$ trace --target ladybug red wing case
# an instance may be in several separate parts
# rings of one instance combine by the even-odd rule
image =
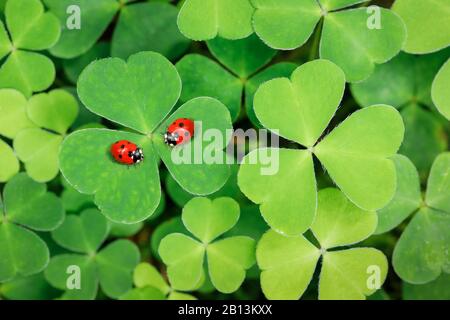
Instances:
[[[129,141],[125,140],[120,140],[111,145],[111,153],[115,160],[120,163],[128,165],[131,165],[139,163],[144,160],[144,155],[142,149],[135,144]]]
[[[195,124],[193,120],[186,118],[179,118],[169,125],[166,132],[165,137],[165,143],[172,147],[185,143],[189,142],[194,135],[195,131]]]

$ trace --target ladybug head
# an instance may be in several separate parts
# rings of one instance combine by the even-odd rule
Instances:
[[[133,153],[132,151],[131,158],[132,158],[134,163],[139,163],[144,160],[144,155],[142,150],[141,148],[137,148]]]
[[[175,147],[178,143],[179,139],[179,137],[177,133],[171,133],[167,132],[164,136],[165,143],[171,147]]]

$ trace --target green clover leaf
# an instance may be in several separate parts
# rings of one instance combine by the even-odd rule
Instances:
[[[249,0],[186,0],[183,5],[178,16],[178,26],[180,30],[186,37],[196,41],[205,40],[209,40],[219,36],[226,39],[235,40],[245,38],[254,32],[251,23],[252,16],[254,9]]]
[[[170,286],[154,266],[148,263],[141,263],[134,269],[134,276],[133,276],[135,288],[130,291],[121,297],[120,300],[166,300],[164,299],[173,300],[197,300],[194,296],[174,290]]]
[[[245,88],[245,104],[248,113],[253,113],[252,99],[257,88],[262,82],[283,76],[288,76],[294,69],[296,65],[289,63],[277,64],[261,71],[275,56],[276,51],[268,47],[254,34],[246,38],[234,41],[217,38],[207,42],[208,48],[213,55],[222,65],[204,56],[197,54],[189,54],[182,58],[176,65],[183,83],[183,88],[180,99],[184,102],[196,97],[209,96],[217,99],[226,105],[230,111],[233,121],[237,121],[240,114],[243,92]],[[251,117],[252,123],[259,124],[255,117]]]
[[[368,210],[376,210],[386,205],[393,197],[396,185],[396,177],[394,163],[388,158],[395,154],[403,138],[403,125],[400,115],[394,108],[384,105],[378,105],[355,112],[324,138],[318,141],[332,118],[342,98],[345,86],[345,78],[343,72],[334,64],[326,60],[318,60],[304,64],[295,70],[290,79],[280,78],[269,81],[260,86],[255,96],[254,104],[257,117],[264,126],[271,130],[276,130],[280,136],[306,146],[307,150],[276,149],[272,148],[254,150],[244,158],[238,176],[238,183],[243,193],[252,201],[261,205],[260,210],[267,223],[278,232],[289,235],[297,235],[307,230],[313,221],[316,213],[316,181],[313,162],[313,154],[319,159],[333,180],[349,199],[361,208]],[[259,159],[260,152],[266,152],[273,160],[278,155],[279,170],[273,175],[262,175],[263,166]],[[284,112],[279,112],[279,106],[283,106]]]
[[[68,92],[61,89],[56,89],[48,93],[37,94],[30,98],[26,106],[28,118],[38,127],[23,129],[15,136],[13,144],[15,152],[20,160],[25,163],[25,167],[28,175],[38,182],[46,182],[51,180],[56,177],[59,171],[58,154],[60,146],[68,129],[75,120],[78,113],[78,101]]]
[[[104,293],[111,298],[117,298],[132,288],[132,271],[140,261],[140,253],[135,244],[127,240],[117,240],[101,248],[109,232],[109,224],[105,217],[96,209],[87,209],[79,215],[68,215],[65,221],[59,228],[52,232],[53,239],[62,247],[75,252],[53,256],[45,272],[46,279],[54,287],[64,291],[62,299],[92,299],[96,297],[99,284]],[[78,291],[67,287],[69,274],[67,270],[71,266],[77,266],[80,270],[81,287]]]
[[[405,22],[407,30],[407,39],[403,49],[405,52],[419,54],[434,52],[446,47],[450,45],[450,36],[448,32],[442,32],[450,28],[450,23],[448,20],[448,15],[450,11],[450,4],[445,0],[397,0],[393,5],[392,10],[400,16]]]
[[[0,209],[2,210],[0,222],[0,255],[2,258],[0,261],[0,282],[10,280],[18,276],[29,276],[40,272],[47,266],[49,259],[49,251],[45,242],[32,230],[39,231],[51,231],[58,227],[62,222],[64,218],[64,210],[61,202],[55,194],[47,192],[45,184],[41,184],[34,181],[25,174],[21,173],[13,177],[5,186],[3,192],[3,203],[0,198]]]
[[[20,92],[16,90],[12,89],[0,89],[0,114],[2,115],[0,119],[0,135],[1,135],[10,139],[14,139],[18,132],[26,128],[31,128],[37,126],[28,118],[26,109],[27,105],[27,100],[24,95]]]
[[[440,113],[445,116],[450,121],[450,97],[448,91],[450,84],[450,60],[447,61],[442,67],[436,75],[435,79],[434,79],[431,92],[433,101]]]
[[[61,58],[70,59],[78,57],[90,50],[105,31],[113,22],[115,15],[119,17],[113,33],[112,39],[111,54],[116,57],[127,58],[132,54],[141,51],[155,51],[174,59],[186,51],[190,42],[182,36],[177,27],[178,8],[168,3],[132,3],[132,1],[112,0],[100,0],[96,1],[84,0],[43,0],[51,12],[57,16],[62,25],[66,25],[71,15],[67,13],[67,9],[73,6],[77,6],[81,12],[80,23],[80,28],[63,28],[59,42],[49,51],[54,55]]]
[[[1,153],[0,162],[0,182],[6,182],[9,180],[19,172],[20,166],[19,162],[13,150],[7,143],[0,139],[0,155]]]
[[[187,230],[199,240],[194,239],[187,235],[180,233],[172,233],[161,240],[159,247],[159,253],[164,263],[168,266],[167,273],[173,288],[179,290],[192,290],[198,286],[204,277],[203,266],[206,254],[209,276],[212,283],[217,290],[224,293],[230,293],[236,291],[245,279],[245,270],[249,269],[254,263],[254,240],[245,236],[238,236],[215,240],[232,228],[239,219],[239,206],[232,198],[218,198],[211,200],[204,198],[194,198],[184,206],[182,216],[183,222]]]
[[[192,141],[177,150],[194,154],[193,150],[197,148],[197,139],[201,139],[201,132],[213,128],[219,130],[224,138],[221,146],[225,147],[229,138],[225,131],[231,129],[230,115],[226,107],[215,99],[204,97],[190,100],[165,119],[177,101],[181,90],[181,82],[175,67],[165,58],[158,53],[144,52],[129,57],[128,63],[116,58],[100,60],[93,63],[80,76],[78,90],[81,100],[91,111],[119,124],[138,131],[137,133],[104,129],[86,129],[77,131],[68,136],[63,143],[60,154],[61,171],[67,180],[79,191],[86,194],[95,194],[95,203],[110,220],[123,223],[137,223],[152,215],[160,202],[161,193],[158,169],[159,157],[163,161],[172,176],[188,192],[201,195],[215,192],[224,185],[230,174],[228,165],[220,164],[175,164],[171,157],[172,149],[164,143],[163,136],[169,124],[176,119],[185,117],[203,122]],[[144,150],[145,160],[137,166],[130,168],[114,161],[109,153],[109,148],[113,142],[124,139],[134,142]],[[214,146],[214,152],[223,153],[219,146]],[[205,141],[201,141],[203,149],[209,144]]]
[[[11,300],[48,300],[56,298],[58,295],[58,291],[50,286],[45,279],[43,272],[37,274],[29,276],[17,278],[13,280],[0,284],[0,294],[1,296]]]
[[[448,269],[449,261],[448,248],[450,244],[448,229],[450,225],[450,197],[448,191],[450,187],[449,171],[450,165],[450,153],[446,152],[438,156],[433,164],[428,180],[426,193],[423,201],[414,207],[409,205],[409,213],[405,209],[405,214],[398,219],[399,213],[395,213],[391,210],[393,222],[389,222],[389,229],[393,228],[409,215],[414,214],[397,243],[393,255],[393,265],[396,272],[403,280],[413,284],[423,284],[434,280],[443,272],[450,273]],[[411,189],[416,190],[420,187],[417,178],[409,179],[405,173],[412,170],[405,167],[399,178],[399,186],[411,183]],[[404,201],[413,201],[417,203],[416,195],[409,200],[404,198],[399,194],[394,197],[389,207],[400,207]],[[380,221],[385,220],[384,225],[390,217],[380,217]],[[409,163],[398,163],[404,166]],[[409,175],[414,174],[410,171]]]
[[[421,177],[426,178],[434,158],[440,153],[447,149],[447,142],[444,125],[437,113],[433,111],[434,107],[431,97],[431,90],[433,79],[441,66],[448,57],[449,49],[438,53],[422,56],[415,56],[402,53],[388,63],[378,66],[369,78],[359,84],[352,84],[351,89],[353,95],[361,107],[365,107],[379,103],[389,104],[400,110],[405,124],[405,138],[399,152],[410,158],[419,170]],[[380,82],[387,84],[381,87]]]
[[[403,284],[403,298],[406,300],[450,300],[450,292],[448,289],[450,285],[450,274],[443,273],[440,277],[433,281],[426,284],[420,285],[415,285],[405,282]]]
[[[386,257],[380,251],[370,248],[355,248],[329,251],[329,249],[353,244],[363,240],[371,235],[376,228],[377,216],[375,212],[364,211],[353,204],[338,189],[330,188],[321,190],[318,194],[318,210],[317,217],[311,229],[321,248],[319,249],[303,236],[285,237],[272,230],[268,231],[261,239],[258,244],[256,253],[258,265],[262,271],[261,276],[261,284],[263,292],[268,299],[299,299],[309,285],[319,259],[322,255],[322,265],[319,284],[319,299],[363,299],[377,290],[368,286],[369,275],[367,270],[370,266],[378,268],[379,286],[383,283],[386,277],[388,266]]]
[[[60,34],[60,26],[56,17],[52,14],[48,12],[44,12],[44,7],[39,0],[8,0],[6,4],[5,11],[6,28],[0,19],[0,59],[5,58],[0,68],[0,87],[5,88],[13,88],[18,90],[28,97],[34,92],[42,91],[46,89],[52,84],[55,77],[55,68],[52,61],[44,55],[34,52],[49,49],[58,41]]]
[[[369,27],[370,14],[367,8],[345,9],[362,1],[323,1],[309,0],[293,3],[289,0],[272,1],[268,0],[251,0],[256,10],[253,17],[253,24],[255,31],[262,40],[272,48],[288,50],[297,48],[304,44],[309,39],[317,25],[316,37],[321,37],[320,46],[320,58],[331,60],[343,69],[349,82],[356,82],[361,81],[368,77],[373,71],[375,64],[383,63],[394,57],[401,50],[406,34],[405,27],[401,19],[394,13],[388,9],[378,8],[380,15],[380,27]]]

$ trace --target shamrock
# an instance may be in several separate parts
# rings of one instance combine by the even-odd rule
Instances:
[[[49,51],[55,56],[67,59],[75,58],[89,51],[95,44],[118,14],[118,21],[113,33],[111,47],[111,55],[116,57],[127,58],[133,53],[150,50],[162,53],[171,59],[177,58],[189,47],[190,41],[183,37],[179,31],[176,24],[178,9],[169,3],[150,3],[146,2],[133,4],[131,0],[43,0],[51,12],[55,14],[63,25],[76,22],[79,17],[80,28],[75,27],[62,29],[60,41]],[[66,13],[70,8],[72,14]],[[76,16],[79,11],[80,16]]]
[[[208,48],[212,54],[225,68],[204,56],[196,54],[189,54],[182,58],[176,65],[183,82],[183,89],[180,100],[185,101],[196,97],[207,96],[213,97],[224,103],[229,108],[233,121],[237,120],[241,110],[242,95],[245,90],[245,106],[249,118],[254,124],[259,125],[253,110],[253,95],[260,84],[277,77],[288,76],[295,69],[296,65],[292,63],[280,63],[260,71],[276,56],[276,51],[268,47],[254,35],[247,38],[233,41],[217,38],[207,42]]]
[[[227,145],[229,137],[225,132],[232,129],[229,112],[223,104],[213,98],[203,97],[188,101],[167,118],[181,93],[181,80],[174,66],[165,58],[159,54],[150,52],[143,52],[130,57],[127,62],[117,58],[99,60],[89,65],[81,75],[78,84],[78,93],[83,104],[91,111],[121,125],[134,130],[128,132],[105,129],[83,129],[70,134],[63,142],[60,154],[61,171],[70,184],[84,194],[95,194],[95,203],[111,221],[126,223],[136,223],[150,217],[160,203],[161,193],[158,169],[159,157],[163,161],[170,173],[181,186],[190,193],[203,195],[217,191],[224,185],[229,176],[229,166],[224,164],[192,163],[184,163],[180,164],[172,159],[172,148],[164,144],[164,135],[170,123],[179,118],[190,118],[201,124],[191,142],[173,149],[195,155],[206,149],[213,154],[223,154],[222,148]],[[109,152],[111,144],[120,140],[130,140],[143,149],[145,160],[132,168],[114,161]],[[209,142],[202,139],[202,133],[210,129],[220,130],[223,141],[218,141],[211,147]],[[203,149],[197,150],[200,143]]]
[[[35,124],[35,127],[25,128],[16,134],[13,145],[18,158],[25,163],[25,167],[28,175],[38,182],[46,182],[52,180],[59,173],[58,154],[60,146],[68,129],[75,120],[78,113],[78,101],[68,92],[61,89],[56,89],[47,93],[38,94],[31,97],[27,103],[26,108],[28,118]]]
[[[450,50],[446,50],[437,53],[423,56],[415,56],[402,53],[388,63],[378,66],[370,77],[361,83],[351,85],[351,91],[356,100],[361,107],[366,107],[374,104],[383,103],[391,105],[399,109],[405,124],[405,138],[399,152],[410,158],[418,168],[422,177],[426,177],[433,161],[436,156],[447,149],[447,140],[444,123],[435,111],[431,97],[431,90],[433,79],[441,66],[448,57]],[[386,86],[379,87],[380,82],[384,82]]]
[[[256,10],[253,17],[253,26],[255,31],[262,40],[272,48],[281,49],[296,49],[305,43],[318,25],[315,37],[317,43],[320,36],[320,58],[331,60],[343,69],[349,82],[357,82],[365,79],[371,74],[376,64],[384,63],[396,55],[402,47],[406,35],[404,23],[397,15],[388,9],[373,7],[375,11],[365,8],[347,9],[349,7],[364,1],[362,0],[346,0],[342,1],[324,0],[309,0],[293,2],[289,0],[272,1],[268,0],[251,0]]]
[[[267,223],[278,232],[289,235],[298,235],[307,230],[314,220],[316,212],[316,180],[313,163],[313,154],[319,159],[332,179],[348,198],[358,206],[367,210],[376,210],[386,205],[393,197],[396,185],[396,176],[394,164],[389,158],[395,154],[402,142],[404,129],[401,117],[394,108],[386,105],[376,105],[357,111],[351,115],[336,128],[322,139],[323,134],[334,114],[342,98],[345,86],[345,77],[341,69],[328,60],[316,60],[307,63],[296,69],[290,79],[280,78],[269,81],[260,86],[255,96],[254,108],[259,121],[270,130],[278,130],[280,136],[303,145],[307,149],[263,148],[254,150],[244,158],[238,175],[238,183],[242,191],[250,200],[261,205],[260,210]],[[266,175],[262,174],[264,168],[259,156],[263,152],[268,154],[276,166],[276,172]]]
[[[443,115],[450,121],[450,97],[448,88],[450,87],[450,58],[442,67],[437,74],[433,82],[432,89],[432,97],[433,101],[437,108],[441,113]]]
[[[410,53],[423,54],[437,51],[450,45],[450,33],[442,30],[450,30],[450,23],[448,17],[450,10],[450,3],[446,0],[396,0],[391,9],[400,16],[406,24],[407,30],[407,38],[403,48],[404,51]]]
[[[449,254],[450,238],[449,230],[450,226],[450,180],[449,176],[450,166],[450,153],[446,152],[439,155],[433,163],[427,184],[427,188],[424,198],[421,200],[420,187],[417,171],[411,163],[404,159],[397,159],[397,166],[402,167],[399,171],[399,189],[389,206],[390,210],[380,211],[379,216],[380,223],[379,232],[387,231],[397,226],[409,216],[413,215],[412,219],[407,225],[395,247],[393,255],[393,265],[396,272],[403,280],[413,284],[423,284],[435,280],[442,272],[450,273],[449,267],[450,258]]]
[[[140,253],[135,244],[127,240],[120,239],[113,242],[100,249],[108,234],[109,230],[108,220],[96,209],[87,209],[79,215],[68,215],[62,225],[52,232],[52,237],[59,246],[74,252],[53,256],[45,272],[46,279],[54,287],[65,291],[62,297],[64,299],[94,299],[97,294],[99,283],[106,296],[113,298],[117,298],[132,288],[132,271],[140,261]],[[80,287],[68,287],[68,283],[75,285],[69,277],[79,277]],[[74,265],[80,272],[74,271]]]
[[[6,31],[4,23],[0,20],[0,59],[2,62],[0,69],[0,88],[13,88],[18,90],[28,97],[34,92],[42,91],[46,89],[53,83],[55,76],[55,68],[52,61],[45,56],[33,51],[41,51],[50,48],[58,41],[60,34],[60,26],[56,17],[52,14],[48,12],[44,12],[44,7],[39,0],[8,0],[5,9]]]
[[[59,292],[55,289],[50,286],[45,279],[43,272],[29,276],[23,277],[19,277],[7,282],[0,284],[0,296],[4,297],[11,300],[49,300],[53,299],[57,297]]]
[[[228,293],[236,291],[245,279],[245,271],[254,264],[254,240],[246,236],[235,236],[213,241],[235,226],[239,218],[239,206],[232,198],[217,198],[213,200],[199,197],[191,200],[183,207],[182,217],[183,223],[187,230],[198,239],[194,239],[188,235],[181,233],[172,233],[162,239],[159,246],[159,253],[164,263],[168,266],[167,273],[172,286],[176,290],[192,290],[199,286],[204,278],[203,267],[206,255],[209,276],[214,287],[221,292]]]
[[[183,5],[179,13],[178,20],[178,26],[181,32],[188,38],[199,41],[202,40],[209,40],[219,36],[226,39],[235,40],[244,38],[253,33],[251,22],[252,16],[254,9],[249,0],[186,0]]]
[[[440,277],[433,281],[426,284],[418,285],[411,284],[404,282],[402,287],[403,291],[403,298],[406,300],[450,300],[450,290],[447,289],[450,287],[450,274],[443,273]]]
[[[64,218],[64,212],[62,204],[58,197],[52,193],[47,192],[45,184],[38,183],[29,178],[25,173],[20,173],[13,177],[5,186],[3,192],[3,202],[0,196],[0,257],[0,282],[10,280],[18,276],[29,276],[40,272],[47,266],[49,259],[49,251],[46,243],[33,231],[48,231],[53,230],[61,224]]]
[[[318,214],[310,230],[321,247],[319,249],[302,235],[291,237],[286,237],[272,230],[268,231],[258,243],[256,254],[258,265],[262,271],[261,276],[261,287],[267,299],[298,299],[302,296],[313,276],[318,260],[322,257],[319,285],[319,299],[363,299],[376,291],[386,278],[388,266],[387,260],[383,253],[373,248],[354,248],[338,250],[330,250],[335,248],[354,244],[370,236],[376,228],[377,222],[377,216],[375,212],[364,211],[353,204],[338,190],[334,188],[328,188],[320,191],[318,195]]]
[[[134,280],[135,288],[121,297],[122,300],[165,300],[166,298],[169,300],[197,300],[194,296],[173,290],[170,286],[156,269],[154,266],[148,263],[141,263],[134,269]]]
[[[7,143],[0,139],[0,182],[6,182],[19,172],[19,162],[13,150]]]

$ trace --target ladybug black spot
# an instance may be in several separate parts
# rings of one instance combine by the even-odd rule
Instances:
[[[179,127],[182,128],[184,127],[184,123],[182,121],[180,124],[179,122]]]
[[[119,155],[119,158],[122,159],[122,155]]]
[[[124,149],[125,145],[123,143],[121,146],[121,149]]]

